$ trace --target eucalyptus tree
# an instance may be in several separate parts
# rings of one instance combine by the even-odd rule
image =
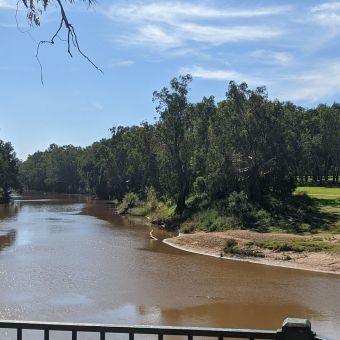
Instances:
[[[239,174],[239,182],[240,188],[246,191],[250,199],[254,201],[262,201],[265,195],[270,191],[279,195],[285,195],[291,192],[294,187],[294,179],[291,174],[284,121],[284,112],[282,104],[277,101],[268,101],[266,89],[263,87],[259,87],[254,90],[249,90],[246,84],[237,85],[231,81],[227,94],[227,104],[220,108],[224,111],[227,118],[227,124],[230,132],[229,139],[235,165]]]
[[[159,159],[163,165],[161,168],[161,185],[165,186],[165,190],[169,192],[174,198],[176,202],[176,213],[181,215],[184,211],[186,207],[185,201],[189,191],[190,176],[189,169],[189,161],[190,159],[188,139],[186,134],[189,123],[189,109],[190,105],[187,98],[188,90],[188,86],[192,79],[191,75],[188,75],[177,78],[173,78],[170,83],[170,89],[165,87],[160,91],[153,92],[153,99],[158,104],[156,108],[159,116],[157,127],[161,144]]]
[[[18,179],[18,169],[19,161],[16,156],[16,154],[11,144],[11,143],[0,140],[0,177],[1,199],[3,201],[9,201],[9,193],[10,189],[17,189],[20,187]]]

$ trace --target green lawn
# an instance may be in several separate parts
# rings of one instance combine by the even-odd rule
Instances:
[[[320,209],[320,211],[334,216],[335,218],[329,231],[332,233],[339,234],[340,232],[340,188],[320,187],[298,187],[294,193],[306,193],[316,201]]]
[[[318,198],[319,199],[335,199],[340,198],[340,186],[339,188],[321,187],[298,187],[295,192],[298,193],[305,193],[312,197]]]

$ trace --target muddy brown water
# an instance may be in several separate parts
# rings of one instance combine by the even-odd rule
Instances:
[[[327,338],[340,340],[340,276],[335,275],[281,268],[213,258],[181,251],[149,238],[150,227],[142,220],[123,218],[114,214],[110,205],[100,201],[93,201],[83,196],[50,195],[32,196],[15,197],[13,204],[0,207],[0,319],[77,322],[93,322],[123,324],[140,324],[275,329],[280,327],[283,319],[289,316],[311,319],[314,330]],[[27,333],[27,339],[39,339],[36,334]],[[70,338],[59,333],[50,339]],[[8,331],[8,339],[14,338],[13,332]],[[163,237],[168,236],[156,231],[156,236]],[[0,339],[7,339],[2,331]]]

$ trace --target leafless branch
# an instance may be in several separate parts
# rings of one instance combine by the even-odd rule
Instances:
[[[99,68],[82,50],[79,43],[77,34],[73,26],[69,21],[63,6],[61,0],[55,0],[60,10],[61,17],[59,26],[58,28],[50,40],[42,40],[38,43],[36,53],[36,58],[39,64],[41,73],[41,82],[43,85],[43,69],[42,64],[39,57],[40,47],[45,44],[53,45],[55,43],[55,39],[58,38],[59,40],[67,42],[67,50],[70,57],[73,57],[72,50],[72,46],[77,50],[79,54],[89,62],[94,68],[103,73],[102,69]],[[34,6],[33,1],[22,0],[18,0],[17,4],[16,21],[17,19],[18,5],[21,1],[29,11],[27,16],[31,24],[40,25],[40,19],[39,14],[42,10]],[[64,27],[67,32],[67,40],[63,39],[58,35]],[[94,0],[88,0],[89,6],[95,2]],[[48,2],[44,0],[44,8],[45,10]],[[21,30],[17,24],[20,31],[25,32]],[[73,0],[69,1],[73,3]]]

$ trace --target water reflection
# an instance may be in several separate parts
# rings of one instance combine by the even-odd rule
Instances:
[[[132,324],[156,324],[219,327],[279,328],[283,319],[288,316],[311,318],[315,330],[335,339],[335,334],[340,333],[340,303],[339,299],[340,281],[338,276],[300,271],[218,259],[187,253],[150,239],[149,232],[152,228],[145,221],[121,217],[114,214],[110,205],[81,196],[57,195],[45,195],[42,200],[36,195],[19,198],[12,206],[2,207],[0,229],[7,233],[0,236],[0,244],[7,244],[0,254],[0,318],[74,322],[94,322]],[[154,234],[161,239],[167,236],[165,232],[155,230]]]
[[[11,246],[14,242],[16,239],[16,231],[17,230],[13,229],[8,231],[6,230],[0,230],[0,251],[7,247]]]

